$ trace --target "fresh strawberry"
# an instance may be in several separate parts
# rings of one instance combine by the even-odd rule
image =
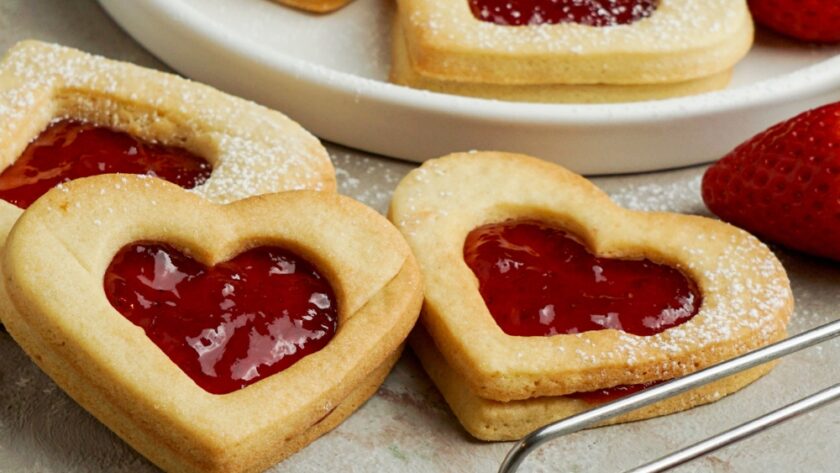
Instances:
[[[755,20],[759,23],[782,34],[801,40],[817,42],[835,42],[840,41],[840,1],[836,0],[749,0],[748,4]]]
[[[776,125],[748,140],[708,169],[703,178],[702,195],[707,207],[722,219],[748,230],[766,239],[812,254],[840,260],[840,102],[809,111]]]

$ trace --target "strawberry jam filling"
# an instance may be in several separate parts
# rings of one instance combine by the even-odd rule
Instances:
[[[651,382],[651,383],[628,385],[621,385],[609,388],[586,392],[581,392],[569,394],[568,397],[582,400],[590,404],[602,404],[614,401],[626,396],[640,392],[650,387],[660,384],[662,382]]]
[[[230,393],[286,369],[302,358],[318,351],[328,344],[336,332],[338,320],[336,299],[330,284],[310,263],[287,250],[264,246],[246,251],[228,261],[207,267],[165,243],[140,243],[129,244],[118,252],[105,273],[104,290],[113,307],[137,326],[142,327],[149,338],[200,387],[213,394]]]
[[[480,292],[492,316],[506,334],[518,336],[547,336],[559,334],[572,334],[595,330],[615,329],[642,336],[653,335],[688,321],[698,312],[702,298],[695,283],[677,269],[647,260],[625,260],[596,257],[573,236],[563,231],[535,221],[520,220],[486,225],[473,230],[465,240],[464,259],[478,279]]]
[[[599,27],[625,25],[630,24],[652,15],[659,4],[659,0],[468,0],[472,14],[479,20],[496,24],[512,26],[570,23]]]
[[[143,174],[159,177],[188,189],[198,186],[208,179],[212,170],[208,162],[184,149],[152,143],[144,142],[126,133],[72,120],[61,120],[52,124],[30,143],[19,158],[0,174],[0,198],[21,208],[26,208],[39,197],[57,185],[79,178],[112,173]]]

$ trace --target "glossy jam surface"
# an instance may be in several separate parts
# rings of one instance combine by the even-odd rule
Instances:
[[[274,247],[259,247],[243,252],[232,259],[209,268],[170,246],[158,243],[135,243],[122,248],[113,259],[105,274],[104,290],[113,307],[136,325],[140,326],[155,344],[203,389],[214,394],[230,393],[283,370],[302,358],[324,348],[337,330],[338,315],[335,295],[327,280],[309,263],[289,251]]]
[[[464,259],[478,279],[480,292],[491,314],[505,333],[517,336],[543,336],[578,333],[592,330],[615,329],[642,336],[653,335],[688,321],[698,312],[702,299],[696,284],[677,269],[645,260],[621,260],[595,257],[575,238],[562,230],[534,221],[518,220],[486,225],[473,230],[465,240]]]
[[[144,142],[128,134],[89,124],[70,120],[62,120],[52,124],[30,143],[18,159],[0,174],[0,198],[22,208],[26,208],[39,197],[58,184],[84,177],[113,173],[146,174],[161,178],[189,189],[201,184],[209,178],[212,168],[206,160],[180,148]]]
[[[624,385],[587,392],[581,392],[568,395],[568,397],[579,399],[591,404],[602,404],[616,400],[629,395],[637,393],[655,385],[659,384],[659,382],[652,382],[652,383],[629,385]]]
[[[516,26],[545,24],[574,23],[599,27],[623,25],[632,23],[652,15],[658,6],[660,0],[468,0],[471,11],[477,19],[502,25]]]

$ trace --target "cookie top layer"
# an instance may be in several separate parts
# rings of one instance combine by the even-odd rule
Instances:
[[[729,69],[746,54],[753,42],[753,24],[745,0],[662,0],[656,10],[648,17],[627,25],[600,27],[569,23],[520,26],[500,25],[479,20],[472,14],[467,0],[399,0],[399,14],[412,65],[419,74],[441,80],[497,84],[643,84],[685,81],[712,75]]]
[[[0,136],[0,167],[6,167],[17,158],[29,142],[51,122],[63,118],[73,119],[126,132],[146,141],[182,147],[208,160],[213,167],[212,177],[193,191],[214,202],[224,203],[254,195],[296,189],[334,190],[336,186],[333,166],[326,151],[317,139],[297,124],[280,113],[177,76],[87,54],[70,48],[34,41],[24,41],[11,48],[0,63],[0,119],[4,124]]]
[[[715,220],[678,214],[637,212],[621,208],[587,180],[555,165],[525,156],[495,152],[458,153],[428,162],[408,175],[396,189],[389,216],[406,237],[420,263],[426,286],[426,301],[421,319],[449,364],[460,373],[477,396],[500,401],[583,392],[624,384],[637,384],[676,377],[784,337],[793,302],[787,277],[780,263],[760,241],[745,232]],[[481,225],[519,218],[537,220],[573,232],[598,256],[630,259],[645,258],[678,268],[696,282],[704,297],[699,313],[688,322],[655,335],[642,337],[611,329],[574,334],[543,337],[518,337],[505,334],[496,324],[478,290],[478,281],[463,259],[464,242],[468,232]]]

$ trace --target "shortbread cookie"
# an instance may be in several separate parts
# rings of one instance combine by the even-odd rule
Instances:
[[[648,213],[622,209],[585,179],[558,166],[525,156],[494,152],[459,153],[429,161],[406,176],[395,191],[389,215],[411,245],[424,274],[426,297],[421,322],[436,342],[445,361],[477,396],[499,402],[593,391],[623,385],[641,385],[681,376],[785,337],[793,301],[787,277],[780,263],[762,242],[739,229],[712,219],[667,213]],[[501,242],[502,250],[552,255],[549,270],[500,255],[497,260],[477,260],[496,277],[485,289],[464,257],[473,258],[490,246],[475,246],[477,234],[481,245]],[[503,230],[551,240],[539,251],[492,233]],[[541,305],[552,290],[529,300],[530,291],[546,287],[568,295],[568,299]],[[524,306],[501,315],[490,312],[520,300]],[[649,315],[643,312],[626,319],[623,315],[649,306],[657,308]],[[569,255],[569,266],[565,266],[560,255]]]
[[[450,94],[511,101],[547,103],[611,103],[653,100],[698,94],[725,88],[730,82],[732,71],[728,70],[705,77],[680,82],[657,84],[623,84],[619,85],[601,84],[582,85],[550,84],[507,85],[449,81],[430,78],[417,73],[411,66],[406,50],[404,37],[398,24],[394,26],[392,52],[393,58],[390,79],[393,83],[421,89]]]
[[[348,4],[353,0],[274,0],[277,2],[288,6],[315,13],[328,13],[340,9]]]
[[[424,368],[440,391],[458,420],[471,435],[481,440],[492,441],[518,440],[529,433],[549,423],[560,420],[593,408],[599,405],[579,397],[569,396],[541,397],[507,402],[495,401],[479,397],[472,392],[459,373],[449,367],[422,326],[418,325],[409,338],[411,346]],[[673,413],[715,401],[744,387],[770,371],[774,363],[770,363],[743,372],[683,394],[613,419],[601,425],[608,425],[641,420]]]
[[[745,0],[661,0],[651,13],[631,23],[612,26],[592,26],[572,22],[518,26],[502,25],[480,19],[471,11],[470,0],[399,0],[399,20],[405,35],[409,58],[414,71],[421,76],[442,81],[490,84],[654,84],[684,82],[712,76],[729,70],[748,52],[753,40],[753,25]]]
[[[3,320],[9,332],[35,362],[73,398],[155,464],[172,471],[260,471],[297,450],[339,422],[370,395],[394,359],[416,319],[422,300],[421,277],[411,252],[398,232],[372,209],[333,193],[299,191],[259,196],[220,206],[165,181],[141,176],[107,175],[80,179],[48,192],[25,212],[9,235],[3,257],[4,284],[15,310],[3,310]],[[277,299],[259,296],[282,276],[295,277],[274,290],[307,290],[327,283],[329,290],[302,293],[305,312],[290,298],[291,308],[281,313],[249,304],[275,304]],[[202,320],[192,305],[219,316],[220,325],[183,338],[159,336],[161,329],[175,333]],[[242,386],[213,395],[207,378],[240,380]],[[170,244],[169,253],[155,252],[152,266],[130,258],[145,258],[142,248]],[[296,355],[300,349],[308,353],[276,373],[268,361]],[[250,270],[263,262],[270,265],[265,281],[253,280]],[[157,317],[174,303],[181,325]],[[232,345],[239,327],[243,327],[247,351]],[[326,333],[330,338],[315,350],[309,348]],[[272,251],[270,260],[253,256],[262,251]],[[335,311],[335,319],[323,318],[322,311]],[[248,254],[244,266],[230,266]],[[235,314],[239,307],[249,308],[243,317]],[[230,353],[246,353],[243,358],[228,358]],[[258,281],[261,293],[248,289]],[[178,300],[164,298],[174,290]],[[184,361],[184,353],[195,355]]]

